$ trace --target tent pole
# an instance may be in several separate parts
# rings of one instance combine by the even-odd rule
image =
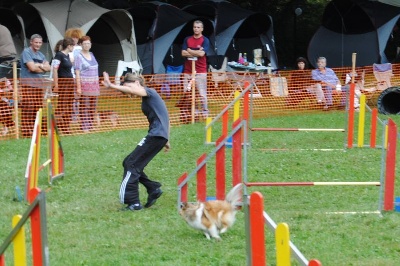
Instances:
[[[70,0],[68,11],[68,13],[65,27],[65,31],[67,31],[68,27],[70,12],[71,14],[71,10],[72,2],[75,0]]]

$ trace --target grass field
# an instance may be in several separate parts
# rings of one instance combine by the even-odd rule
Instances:
[[[243,212],[238,212],[236,224],[222,238],[221,242],[207,241],[203,234],[188,227],[177,213],[177,179],[184,173],[194,171],[196,159],[202,154],[211,151],[214,147],[204,144],[204,124],[173,127],[171,133],[171,152],[158,154],[145,170],[149,177],[162,182],[164,194],[153,207],[137,212],[122,212],[118,210],[123,206],[118,202],[118,194],[122,173],[122,161],[146,133],[144,129],[62,137],[62,143],[65,154],[66,176],[49,187],[45,171],[40,174],[39,187],[46,191],[47,225],[51,265],[246,265],[246,238]],[[331,214],[340,211],[374,211],[378,209],[379,188],[362,186],[354,187],[250,187],[249,192],[259,191],[264,195],[266,212],[278,223],[285,222],[289,225],[292,241],[308,259],[317,258],[325,265],[380,265],[391,266],[400,265],[400,212],[385,212],[380,216],[376,214]],[[248,151],[247,173],[249,181],[379,181],[382,150],[378,149],[358,148],[343,150],[345,137],[342,132],[251,132],[251,145]],[[26,203],[14,201],[16,185],[24,189],[24,175],[29,148],[30,139],[4,141],[0,143],[1,166],[0,185],[0,242],[4,241],[11,229],[11,219],[13,215],[23,213],[27,207]],[[343,128],[345,123],[341,112],[326,112],[322,114],[298,115],[255,120],[253,126]],[[273,233],[266,229],[267,265],[276,265]],[[212,161],[207,168],[209,187],[208,195],[215,195],[213,178],[215,174]],[[6,251],[6,265],[12,265],[12,247]],[[194,189],[195,185],[193,180],[189,185],[189,198],[195,200]],[[41,164],[45,161],[47,139],[43,139]],[[230,149],[227,149],[227,177],[230,173]],[[141,199],[145,204],[147,195],[141,186]],[[313,151],[317,148],[329,148],[333,151]],[[398,188],[400,172],[397,166],[396,172]],[[395,195],[400,197],[400,189],[396,188]],[[392,118],[400,125],[399,116]],[[291,265],[300,265],[293,260]],[[27,225],[27,235],[31,232]]]

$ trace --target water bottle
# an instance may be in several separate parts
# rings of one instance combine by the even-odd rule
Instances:
[[[245,52],[243,55],[243,61],[246,62],[247,62],[247,55]]]
[[[245,63],[244,62],[244,59],[242,55],[242,53],[239,53],[238,63],[241,64]]]

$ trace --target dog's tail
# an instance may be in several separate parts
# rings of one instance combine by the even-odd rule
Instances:
[[[226,196],[225,200],[230,203],[230,204],[236,208],[240,206],[241,206],[242,198],[242,190],[243,184],[241,183],[239,183],[230,190]]]

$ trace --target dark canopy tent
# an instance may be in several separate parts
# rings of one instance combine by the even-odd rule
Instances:
[[[153,1],[140,4],[128,9],[133,18],[136,36],[138,55],[142,64],[144,74],[155,73],[165,73],[165,64],[179,65],[183,63],[181,56],[181,47],[183,40],[182,36],[193,35],[192,27],[192,23],[197,17],[181,10],[174,6],[157,1]],[[205,27],[204,34],[210,33],[212,29],[210,22],[204,21]]]
[[[278,65],[273,34],[273,25],[271,17],[269,15],[244,9],[227,1],[219,0],[205,0],[182,8],[189,13],[209,18],[214,23],[214,32],[210,39],[213,44],[215,54],[220,55],[224,55],[228,57],[230,61],[237,60],[239,52],[247,52],[249,61],[253,59],[252,51],[260,47],[263,51],[264,57],[268,57],[272,67],[277,68]]]
[[[357,66],[371,65],[374,63],[387,63],[388,61],[385,52],[386,45],[394,27],[400,16],[400,7],[382,3],[380,2],[385,2],[389,3],[391,1],[347,0],[332,0],[326,7],[323,16],[321,26],[314,35],[309,44],[308,51],[308,57],[311,63],[315,65],[316,59],[320,56],[327,57],[329,66],[334,67],[351,66],[352,53],[357,53]]]
[[[5,25],[3,26],[7,27],[11,34],[17,53],[17,55],[18,59],[24,47],[24,39],[25,41],[24,34],[24,29],[23,24],[20,17],[11,10],[7,8],[0,8],[0,24]]]

